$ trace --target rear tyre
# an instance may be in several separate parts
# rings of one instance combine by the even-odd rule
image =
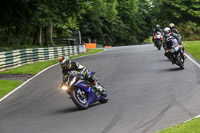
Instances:
[[[101,96],[101,99],[98,101],[101,103],[105,103],[109,100],[107,91],[105,90],[107,89],[104,89],[100,96]]]
[[[74,88],[76,89],[72,89],[70,93],[73,101],[74,103],[78,108],[83,110],[88,108],[89,104],[88,103],[87,97],[85,93],[85,92],[78,88]]]

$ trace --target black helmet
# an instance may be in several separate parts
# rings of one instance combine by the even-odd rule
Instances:
[[[64,55],[61,59],[60,57],[60,64],[63,69],[67,69],[70,63],[69,57],[65,56]]]
[[[155,27],[155,29],[160,30],[160,25],[157,24]]]

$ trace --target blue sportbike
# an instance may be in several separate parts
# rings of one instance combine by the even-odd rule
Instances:
[[[96,89],[94,87],[90,82],[84,79],[84,75],[77,71],[71,71],[68,76],[67,78],[67,82],[61,86],[62,89],[71,96],[72,100],[76,106],[80,109],[87,109],[89,106],[91,104],[98,101],[101,103],[105,103],[109,100],[107,91],[106,90],[100,83],[99,86],[101,86],[103,91],[99,91]],[[93,75],[94,73],[89,71],[90,75]]]

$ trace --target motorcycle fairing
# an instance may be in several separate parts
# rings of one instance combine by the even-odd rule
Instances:
[[[78,82],[74,85],[80,88],[84,91],[87,92],[88,96],[88,103],[90,104],[99,100],[100,100],[100,96],[99,95],[97,96],[94,91],[94,88],[92,84],[86,81],[82,80]]]

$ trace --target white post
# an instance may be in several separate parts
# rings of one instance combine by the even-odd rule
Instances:
[[[79,42],[81,45],[81,33],[82,32],[78,31],[79,35]]]

